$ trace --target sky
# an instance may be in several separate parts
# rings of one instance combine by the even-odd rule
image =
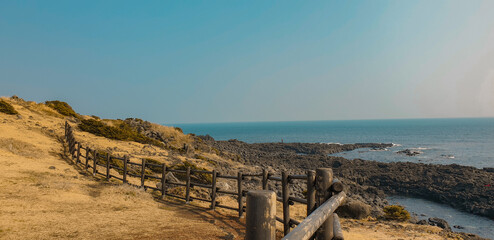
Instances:
[[[31,101],[66,100],[78,113],[109,118],[135,117],[159,123],[184,123],[323,120],[415,118],[494,117],[494,1],[265,1],[46,1],[0,1],[0,96],[16,95]]]

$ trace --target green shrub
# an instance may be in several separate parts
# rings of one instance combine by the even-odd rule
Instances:
[[[11,115],[15,115],[19,114],[14,108],[11,104],[8,103],[3,100],[0,100],[0,112],[2,112]]]
[[[191,181],[193,182],[205,184],[211,184],[212,182],[212,176],[211,174],[201,173],[191,173]],[[185,170],[189,167],[192,169],[190,170],[208,171],[207,169],[199,167],[194,164],[187,161],[186,161],[181,164],[176,165],[171,167],[172,169],[181,170]],[[183,181],[187,180],[186,179],[186,174],[184,173],[174,173],[175,176],[179,179]]]
[[[45,104],[50,107],[57,111],[59,113],[65,116],[70,116],[74,117],[79,118],[78,114],[76,113],[68,103],[56,100],[54,101],[46,101]]]
[[[183,130],[179,127],[175,127],[173,128],[181,133],[183,133]]]
[[[410,219],[410,213],[406,210],[405,210],[403,206],[397,205],[390,205],[383,208],[384,213],[384,218],[388,220],[406,221]]]
[[[78,125],[80,130],[95,134],[95,135],[105,137],[111,139],[126,141],[133,141],[145,144],[149,144],[154,145],[160,147],[164,147],[163,143],[157,140],[148,137],[144,135],[139,133],[123,121],[115,126],[109,126],[102,122],[94,119],[88,119],[86,120],[81,120],[81,123]]]

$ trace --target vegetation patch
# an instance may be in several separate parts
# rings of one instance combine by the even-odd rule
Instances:
[[[197,183],[207,184],[211,184],[212,182],[212,176],[211,174],[203,173],[191,173],[191,181]],[[171,167],[172,169],[181,170],[187,170],[188,166],[192,170],[204,171],[208,171],[207,169],[199,167],[196,165],[187,161],[186,161],[181,164],[175,165]],[[186,174],[184,173],[174,173],[174,174],[179,180],[186,181]]]
[[[77,118],[79,118],[78,114],[76,113],[68,103],[56,100],[54,101],[46,101],[45,104],[50,107],[57,111],[59,113],[65,116],[71,116]]]
[[[88,119],[86,120],[81,120],[81,122],[78,126],[80,130],[88,132],[93,134],[111,139],[126,141],[133,141],[145,144],[149,144],[164,148],[165,147],[164,143],[154,139],[148,137],[144,135],[139,133],[126,123],[122,121],[120,123],[116,123],[115,126],[109,126],[102,122],[94,119]]]
[[[410,218],[410,214],[403,206],[397,205],[391,205],[383,208],[384,214],[384,218],[388,220],[405,221],[409,220]]]
[[[11,115],[15,115],[19,114],[14,108],[13,106],[5,101],[0,99],[0,112],[2,112]]]
[[[147,165],[149,166],[145,167],[154,173],[162,173],[162,166],[151,166]],[[161,165],[164,164],[156,160],[148,158],[145,158],[147,164],[148,163],[157,165]]]

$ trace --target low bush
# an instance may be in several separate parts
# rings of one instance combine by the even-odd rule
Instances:
[[[201,173],[192,173],[191,176],[191,181],[193,182],[205,184],[211,184],[212,182],[212,176],[211,174]],[[207,169],[199,167],[196,165],[187,161],[186,161],[181,164],[175,165],[171,167],[172,169],[181,170],[185,170],[189,167],[192,169],[190,170],[208,171]],[[186,174],[184,173],[174,173],[175,176],[179,179],[183,181],[187,180],[186,179]]]
[[[3,100],[0,100],[0,112],[5,113],[11,115],[15,115],[19,114],[14,108],[12,105],[7,102]]]
[[[76,113],[68,103],[56,100],[54,101],[46,101],[45,104],[50,107],[57,111],[59,113],[65,116],[71,116],[77,118],[79,118],[78,114]]]
[[[78,126],[80,130],[88,132],[93,134],[111,139],[126,141],[133,141],[145,144],[149,144],[154,145],[160,147],[165,147],[163,143],[157,140],[148,137],[135,131],[133,128],[124,122],[119,123],[114,126],[109,126],[102,122],[94,119],[88,119],[84,120],[81,120],[81,122]]]
[[[403,206],[397,205],[390,205],[383,208],[384,214],[384,218],[388,220],[405,221],[409,220],[410,218],[410,214]]]

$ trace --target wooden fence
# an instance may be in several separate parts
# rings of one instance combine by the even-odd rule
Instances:
[[[196,200],[210,203],[210,209],[220,208],[229,209],[237,212],[241,218],[246,210],[244,199],[249,189],[243,189],[243,181],[247,178],[259,178],[262,183],[261,189],[268,190],[268,182],[273,181],[281,183],[281,196],[275,199],[283,204],[283,218],[276,217],[276,220],[283,224],[284,235],[288,234],[290,230],[301,223],[297,220],[290,218],[290,206],[299,203],[307,205],[307,217],[330,197],[343,191],[343,184],[332,176],[332,171],[330,178],[316,179],[316,171],[310,170],[304,175],[290,175],[283,171],[279,177],[264,170],[260,173],[246,173],[238,172],[236,176],[225,175],[215,170],[209,171],[192,169],[188,167],[184,169],[173,169],[163,164],[148,163],[144,158],[139,162],[131,161],[130,156],[113,156],[108,152],[104,152],[84,146],[75,139],[71,125],[65,122],[65,139],[68,145],[69,155],[76,164],[80,164],[87,171],[91,172],[94,176],[99,175],[109,180],[113,178],[121,181],[125,184],[129,184],[137,187],[159,191],[162,199],[167,196],[183,200],[187,203]],[[296,181],[305,181],[307,188],[306,198],[291,196],[290,191],[290,185]],[[222,205],[216,198],[220,195],[232,195],[237,198],[237,207]],[[236,191],[231,191],[217,187],[218,179],[227,179],[236,181]],[[211,189],[209,198],[196,197],[191,195],[191,189],[197,188]],[[191,177],[199,175],[211,175],[212,182],[208,184],[193,182]],[[176,182],[166,179],[169,172],[185,176],[185,183]],[[185,187],[185,192],[182,196],[167,191],[168,187],[175,186]],[[138,184],[129,182],[129,178],[134,178]],[[154,180],[155,186],[149,186],[149,180]],[[329,240],[333,238],[317,238]],[[322,191],[321,185],[327,190]],[[321,188],[316,191],[316,187]]]

